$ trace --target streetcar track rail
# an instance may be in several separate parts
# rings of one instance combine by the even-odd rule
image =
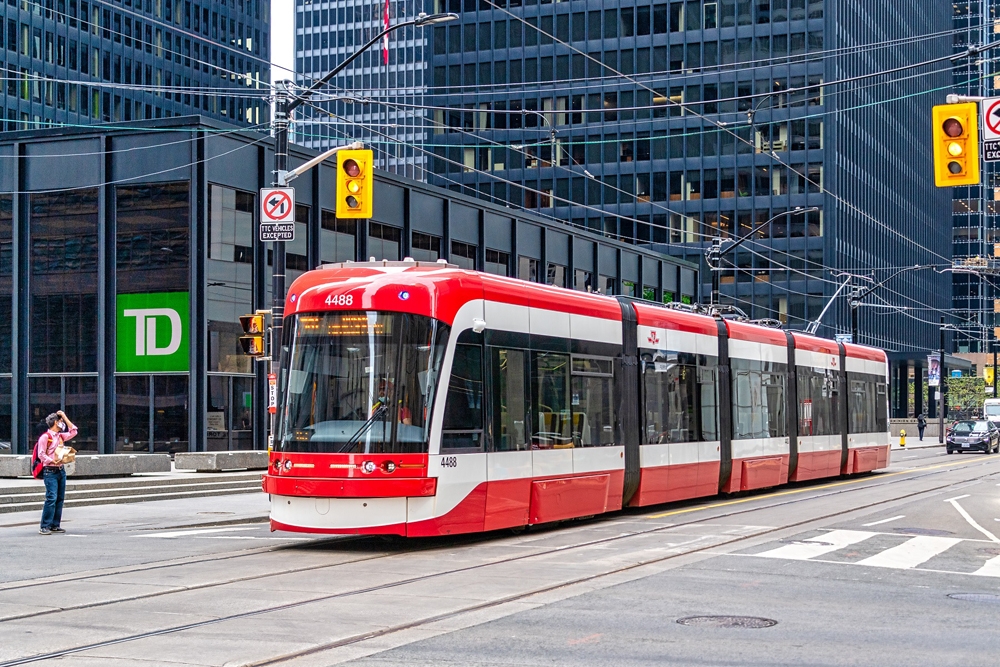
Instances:
[[[978,476],[940,485],[775,527],[771,527],[727,540],[628,564],[605,571],[547,585],[421,619],[360,634],[259,661],[246,663],[245,667],[263,667],[334,649],[461,615],[506,604],[548,592],[627,572],[643,567],[686,556],[691,556],[813,523],[918,496],[934,493],[997,475],[1000,471],[992,471]],[[448,576],[592,546],[642,537],[704,522],[699,520],[657,526],[652,528],[544,549],[539,551],[413,577],[362,588],[323,595],[287,603],[121,637],[0,662],[0,667],[15,667],[150,638],[284,611],[322,602],[372,593]],[[718,520],[753,512],[781,507],[811,500],[823,499],[857,490],[871,489],[879,484],[841,488],[825,493],[788,499],[763,506],[747,507],[713,516],[711,520]],[[990,461],[979,461],[969,464],[945,464],[885,473],[880,477],[895,476],[900,478],[884,481],[889,484],[920,479],[949,471],[959,465],[964,469],[984,465]],[[735,503],[788,495],[797,490],[786,490],[769,496],[753,497],[677,510],[681,513],[717,508]],[[117,604],[118,600],[42,612],[52,613]],[[852,480],[825,484],[826,488],[846,486]],[[340,563],[303,568],[309,570],[337,567]],[[249,580],[278,576],[280,572],[245,578]],[[801,487],[798,492],[825,486]],[[154,597],[165,593],[160,593],[132,598]],[[922,470],[922,474],[903,475]]]

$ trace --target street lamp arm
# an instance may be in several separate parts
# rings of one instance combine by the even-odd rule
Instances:
[[[936,267],[933,265],[915,265],[911,267],[906,267],[898,270],[879,282],[873,285],[852,299],[859,302],[867,296],[897,276],[905,272],[926,269],[932,269]]]
[[[300,94],[293,97],[287,106],[287,113],[291,113],[295,109],[310,98],[316,92],[341,72],[370,48],[376,44],[389,33],[405,27],[431,25],[457,19],[459,15],[452,13],[428,15],[421,13],[417,18],[392,25],[384,29],[307,89]]]
[[[279,171],[277,175],[277,179],[279,187],[286,187],[293,180],[322,162],[331,157],[338,152],[342,150],[358,150],[364,148],[364,143],[357,141],[347,145],[335,147],[315,157],[292,170],[285,172]]]
[[[803,214],[808,212],[819,211],[820,207],[811,207],[803,209],[794,209],[780,213],[754,227],[746,234],[720,252],[719,257],[735,250],[748,240],[755,234],[778,219],[785,216]]]

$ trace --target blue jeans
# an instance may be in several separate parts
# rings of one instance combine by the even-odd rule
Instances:
[[[46,467],[43,471],[43,479],[45,486],[45,500],[40,527],[44,529],[56,528],[60,526],[65,495],[66,473],[64,468]]]

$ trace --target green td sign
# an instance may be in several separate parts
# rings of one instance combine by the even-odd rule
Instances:
[[[176,372],[189,370],[189,292],[165,292],[141,294],[117,294],[117,372]]]

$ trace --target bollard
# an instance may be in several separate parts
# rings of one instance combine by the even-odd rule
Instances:
[[[906,441],[906,433],[905,429],[901,429],[900,434],[900,447],[905,447]]]

